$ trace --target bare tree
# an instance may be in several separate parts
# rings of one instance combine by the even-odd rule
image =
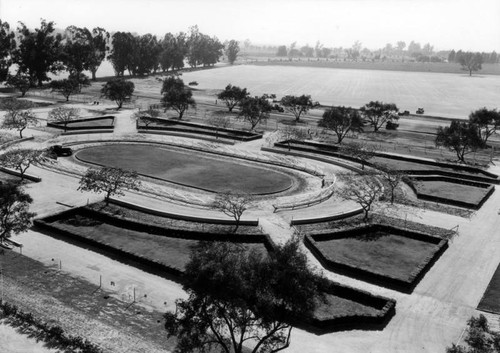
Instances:
[[[377,165],[376,168],[380,171],[379,175],[386,186],[388,186],[391,197],[391,204],[393,204],[395,199],[395,192],[397,188],[400,184],[406,175],[407,174],[399,170],[389,168],[381,165]]]
[[[236,223],[235,228],[233,231],[235,234],[239,227],[241,218],[243,214],[250,206],[253,202],[253,198],[252,195],[227,192],[217,195],[212,205],[212,209],[222,212],[228,216],[233,217]]]
[[[135,172],[126,171],[119,168],[108,167],[104,167],[99,169],[89,168],[86,173],[82,177],[80,181],[79,191],[89,191],[97,193],[105,192],[105,200],[107,206],[110,196],[115,195],[124,195],[124,190],[139,190],[140,182],[138,179],[138,174]]]
[[[64,132],[66,132],[68,123],[79,118],[80,114],[79,115],[80,110],[77,108],[69,108],[61,106],[53,109],[49,112],[48,116],[48,120],[54,123],[62,124],[64,127]]]
[[[374,157],[376,152],[375,147],[371,145],[364,142],[360,143],[353,142],[346,144],[342,145],[339,150],[341,153],[356,159],[361,162],[362,169],[364,169],[366,162]]]
[[[21,181],[25,180],[24,179],[25,173],[30,166],[38,161],[42,158],[42,151],[30,149],[13,149],[8,151],[0,156],[0,165],[4,167],[11,168],[18,171],[20,173]]]
[[[22,137],[22,132],[29,126],[36,125],[38,121],[35,115],[31,109],[33,105],[30,101],[20,100],[14,98],[10,98],[2,101],[0,108],[1,110],[5,110],[6,112],[1,128],[10,129],[14,129],[18,131],[21,139]]]
[[[152,123],[154,123],[161,114],[160,110],[151,106],[147,109],[143,109],[145,110],[140,109],[132,115],[132,119],[134,119],[137,123],[141,123],[145,126],[146,130]]]
[[[290,125],[284,125],[283,127],[278,130],[278,133],[281,139],[282,139],[286,142],[288,146],[288,150],[290,151],[291,147],[291,142],[294,141],[302,141],[307,139],[308,138],[308,134],[307,133],[304,129],[300,128]]]
[[[218,133],[220,129],[226,129],[230,127],[231,126],[231,122],[229,117],[227,117],[216,114],[209,117],[207,121],[209,125],[215,127],[216,131],[216,139],[218,139]]]
[[[383,188],[382,184],[376,175],[372,174],[360,175],[346,174],[341,176],[344,182],[344,186],[340,189],[339,195],[346,200],[351,200],[360,205],[364,212],[364,216],[363,220],[367,221],[372,207],[375,202],[378,201],[383,192]]]

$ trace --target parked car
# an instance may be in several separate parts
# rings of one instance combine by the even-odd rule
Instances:
[[[418,114],[424,114],[424,109],[422,108],[418,108],[416,112]]]
[[[52,145],[48,150],[48,151],[50,154],[54,154],[58,157],[65,156],[71,156],[73,152],[72,153],[72,149],[68,147],[64,147],[61,145]]]

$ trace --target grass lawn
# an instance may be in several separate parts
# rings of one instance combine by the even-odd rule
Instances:
[[[51,224],[61,230],[68,231],[79,236],[95,240],[99,242],[161,263],[182,272],[189,259],[192,247],[198,243],[198,240],[172,237],[168,237],[168,230],[165,230],[165,236],[123,228],[115,225],[97,220],[77,213],[77,214],[61,219],[55,221]],[[254,248],[261,252],[267,252],[263,243],[244,243],[247,248]]]
[[[325,240],[315,239],[318,248],[323,254],[327,258],[337,263],[363,269],[370,272],[399,279],[405,281],[410,279],[412,274],[418,266],[424,264],[428,256],[437,250],[437,245],[432,243],[413,239],[398,235],[380,231],[357,236],[353,236],[342,238]]]
[[[420,180],[414,181],[414,185],[417,191],[418,195],[425,195],[439,197],[453,201],[457,201],[471,203],[477,205],[479,205],[489,191],[489,188],[485,188],[448,182],[446,181],[433,181]]]
[[[86,120],[69,122],[67,125],[70,128],[82,128],[93,127],[112,128],[113,126],[114,118],[112,117],[106,117],[106,118],[91,120]]]
[[[500,314],[500,264],[496,270],[477,308],[479,310],[480,310],[497,314]]]
[[[115,144],[86,148],[76,153],[77,158],[87,162],[137,171],[140,174],[154,177],[191,187],[217,192],[227,191],[254,194],[269,194],[283,191],[292,186],[293,180],[289,175],[266,168],[242,162],[233,161],[226,158],[216,158],[199,152],[175,150],[165,147],[131,144]]]

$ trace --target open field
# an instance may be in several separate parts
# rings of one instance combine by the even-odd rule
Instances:
[[[84,161],[101,165],[111,166],[136,171],[141,174],[146,175],[180,184],[216,192],[229,191],[256,194],[267,194],[279,192],[287,189],[292,186],[293,180],[288,175],[261,167],[231,161],[224,159],[218,159],[190,151],[183,151],[148,145],[117,144],[86,148],[76,153],[77,158]]]
[[[377,100],[396,103],[400,109],[413,112],[420,107],[425,108],[425,114],[458,118],[466,118],[471,111],[483,107],[494,108],[498,107],[498,93],[500,89],[500,76],[490,75],[478,75],[470,77],[465,74],[457,74],[345,69],[301,67],[269,66],[241,65],[207,70],[183,73],[184,82],[195,81],[199,83],[198,89],[223,89],[228,83],[247,88],[253,96],[265,93],[275,93],[279,99],[286,94],[310,94],[312,98],[325,105],[342,105],[359,107],[373,100]]]

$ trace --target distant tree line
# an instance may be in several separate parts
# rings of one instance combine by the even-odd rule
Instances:
[[[227,43],[227,47],[216,38],[200,32],[197,26],[191,27],[187,33],[181,32],[177,34],[168,33],[160,39],[151,34],[137,35],[126,32],[117,32],[112,35],[102,28],[98,27],[91,29],[85,27],[69,26],[63,31],[55,29],[55,22],[42,19],[39,28],[31,29],[20,22],[16,30],[12,29],[8,23],[0,20],[0,81],[18,89],[24,95],[31,87],[40,86],[50,81],[49,74],[57,74],[65,71],[69,73],[69,77],[53,85],[52,89],[63,94],[68,99],[71,94],[79,93],[82,87],[89,84],[89,78],[84,75],[83,71],[90,71],[93,80],[96,80],[96,73],[102,62],[107,58],[111,63],[117,76],[123,76],[126,70],[129,74],[141,76],[162,71],[182,69],[186,62],[190,67],[211,66],[218,62],[225,50],[232,62],[236,60],[239,50],[238,43],[233,40]]]

